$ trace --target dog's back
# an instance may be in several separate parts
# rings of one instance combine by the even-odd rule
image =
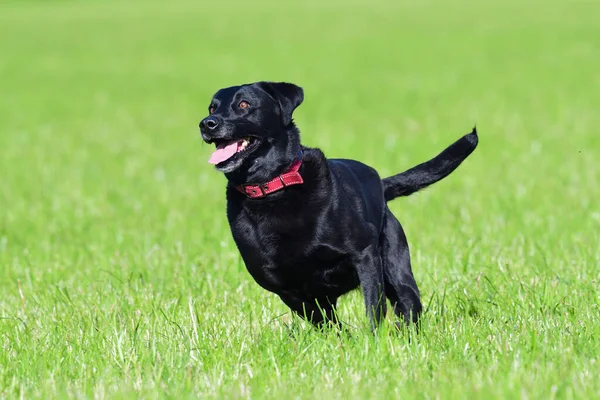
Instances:
[[[375,169],[358,161],[346,159],[327,159],[329,166],[336,183],[345,194],[345,197],[350,201],[353,211],[360,213],[365,221],[373,224],[377,230],[381,230],[382,218],[385,207],[385,201],[382,182],[380,177]]]

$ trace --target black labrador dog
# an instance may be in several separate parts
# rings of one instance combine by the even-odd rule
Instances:
[[[327,159],[319,149],[301,146],[299,131],[292,119],[292,112],[304,101],[303,89],[293,84],[281,82],[258,82],[220,89],[209,104],[209,115],[199,123],[204,142],[216,144],[216,148],[209,161],[227,177],[227,215],[233,237],[248,271],[261,287],[278,295],[289,308],[319,327],[330,321],[340,326],[335,310],[337,298],[361,286],[372,330],[377,327],[386,313],[386,298],[390,301],[396,315],[407,324],[417,321],[422,309],[419,291],[412,272],[407,240],[400,224],[387,206],[387,202],[399,196],[407,196],[446,177],[476,148],[478,141],[476,129],[451,145],[433,159],[399,174],[382,179],[374,169],[357,161],[346,159]]]

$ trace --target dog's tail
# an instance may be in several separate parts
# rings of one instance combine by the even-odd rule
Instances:
[[[389,201],[401,196],[407,196],[420,190],[446,177],[458,167],[475,149],[478,143],[478,136],[475,126],[471,133],[464,136],[452,144],[431,160],[427,161],[399,174],[383,179],[384,193],[385,200]]]

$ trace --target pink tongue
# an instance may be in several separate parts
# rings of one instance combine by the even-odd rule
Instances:
[[[231,157],[237,152],[238,142],[232,142],[228,144],[222,144],[218,146],[216,150],[212,154],[208,162],[212,164],[217,164],[223,162]]]

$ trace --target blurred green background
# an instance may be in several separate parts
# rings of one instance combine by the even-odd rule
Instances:
[[[588,398],[600,395],[597,379],[600,218],[600,140],[596,131],[600,123],[600,4],[596,2],[354,1],[157,2],[155,1],[4,1],[0,10],[0,397],[168,397],[184,395],[229,398],[393,397],[436,398]],[[364,322],[361,294],[353,293],[341,302],[342,317],[360,332],[351,339],[319,334],[291,317],[279,299],[259,288],[247,273],[230,236],[225,215],[224,178],[207,163],[212,147],[201,143],[197,126],[218,88],[259,80],[289,81],[304,87],[305,101],[294,113],[305,145],[321,148],[328,157],[354,158],[373,166],[385,177],[429,159],[477,124],[481,145],[450,178],[419,194],[390,203],[406,231],[412,252],[414,272],[425,302],[424,331],[417,341],[385,334],[380,341],[359,330]]]

